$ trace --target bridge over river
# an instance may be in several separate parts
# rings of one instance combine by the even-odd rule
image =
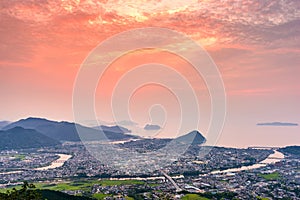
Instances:
[[[160,170],[161,173],[173,184],[176,190],[176,192],[181,192],[182,190],[172,178],[173,177],[171,177],[164,172],[165,171]]]

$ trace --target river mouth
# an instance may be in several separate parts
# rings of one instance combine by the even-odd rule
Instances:
[[[285,158],[284,154],[276,150],[275,149],[274,153],[270,154],[267,158],[258,163],[248,166],[244,166],[237,168],[232,168],[224,170],[220,170],[212,171],[211,174],[229,173],[231,173],[235,172],[251,170],[256,169],[267,166],[269,164],[273,164],[279,162],[283,159]]]
[[[273,164],[278,162],[285,158],[284,154],[276,150],[275,149],[274,153],[270,154],[267,158],[260,162],[249,166],[244,166],[237,168],[232,168],[224,170],[218,170],[210,172],[211,174],[230,173],[249,170],[256,169],[267,166],[269,164]],[[60,157],[59,158],[51,162],[51,164],[47,166],[36,168],[29,169],[32,170],[42,171],[46,170],[53,169],[63,166],[65,162],[71,158],[72,156],[73,155],[65,154],[55,154]],[[25,170],[17,170],[19,171],[14,171],[4,172],[0,173],[1,174],[11,174],[20,173],[24,171]]]

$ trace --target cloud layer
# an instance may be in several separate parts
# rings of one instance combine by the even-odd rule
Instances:
[[[242,112],[253,112],[260,113],[261,109],[266,109],[267,113],[285,115],[284,119],[293,120],[299,115],[298,103],[300,96],[299,76],[300,72],[300,4],[298,0],[266,0],[262,1],[244,0],[229,0],[225,1],[213,0],[200,1],[196,0],[158,0],[143,1],[121,0],[39,0],[0,1],[0,83],[2,118],[12,120],[30,115],[41,116],[62,120],[72,120],[72,98],[73,84],[80,65],[92,49],[96,47],[99,43],[115,34],[131,29],[151,26],[166,27],[186,34],[204,46],[218,66],[223,78],[228,96],[228,114],[234,115],[232,121],[249,115]],[[129,59],[120,66],[116,70],[136,62]],[[201,84],[194,84],[199,88],[198,93],[203,96]],[[188,72],[189,78],[193,78],[193,74]],[[181,67],[187,69],[186,64]],[[111,122],[113,119],[104,119]]]

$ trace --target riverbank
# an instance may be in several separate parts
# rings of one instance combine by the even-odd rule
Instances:
[[[51,164],[47,166],[37,168],[33,168],[29,170],[36,170],[40,171],[45,170],[53,169],[63,166],[65,162],[71,158],[72,156],[73,155],[63,154],[55,154],[60,157],[59,158],[51,162]],[[17,171],[1,172],[0,175],[13,174],[20,173],[24,171],[25,170],[19,170]]]
[[[248,166],[243,166],[238,168],[234,168],[223,170],[217,170],[210,173],[212,174],[227,173],[231,173],[236,172],[250,170],[256,169],[267,166],[268,164],[272,164],[276,163],[280,161],[285,158],[284,154],[276,150],[275,150],[273,154],[271,154],[265,159],[258,163]]]
[[[59,158],[58,159],[53,161],[50,165],[43,167],[37,168],[32,169],[34,170],[44,170],[53,169],[63,166],[65,162],[71,158],[72,156],[73,155],[63,154],[55,154],[59,156]]]

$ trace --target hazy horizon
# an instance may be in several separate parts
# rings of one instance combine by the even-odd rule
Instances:
[[[251,124],[257,127],[256,129],[260,133],[253,133],[253,135],[242,135],[235,131],[232,131],[231,134],[227,132],[227,135],[221,134],[215,146],[229,147],[244,148],[256,146],[271,147],[282,147],[287,146],[300,145],[300,143],[294,140],[298,135],[297,129],[298,130],[300,125],[290,127],[288,126],[272,126],[260,127],[255,124]],[[139,135],[143,137],[147,137],[147,131],[143,132],[144,134],[142,136],[140,131],[142,130],[145,124],[136,124],[135,126],[131,125],[121,125],[117,123],[111,122],[99,122],[99,125],[104,125],[109,126],[119,125],[127,128],[132,131],[132,135],[133,134]],[[46,119],[51,121],[55,121],[62,122],[60,121],[75,122],[71,120],[59,120],[51,118],[48,118],[44,116],[26,116],[9,122],[11,123],[22,119],[33,118],[39,118]],[[93,127],[98,125],[95,121],[91,123],[92,120],[87,120],[87,123],[79,123],[82,125],[89,127]],[[257,140],[257,135],[264,132],[267,136],[266,140]],[[228,137],[229,134],[232,137],[236,137],[241,143],[233,143],[237,140],[226,139],[225,137]],[[290,131],[288,135],[292,138],[286,137],[282,137],[286,131]],[[139,129],[139,133],[133,132],[137,128]],[[180,133],[180,135],[188,134],[188,132],[184,133]],[[1,119],[0,121],[8,121]],[[201,130],[197,130],[202,134]],[[148,135],[151,136],[151,131]],[[277,140],[272,140],[275,138]],[[268,139],[273,138],[270,140]],[[280,142],[273,142],[278,141]]]

